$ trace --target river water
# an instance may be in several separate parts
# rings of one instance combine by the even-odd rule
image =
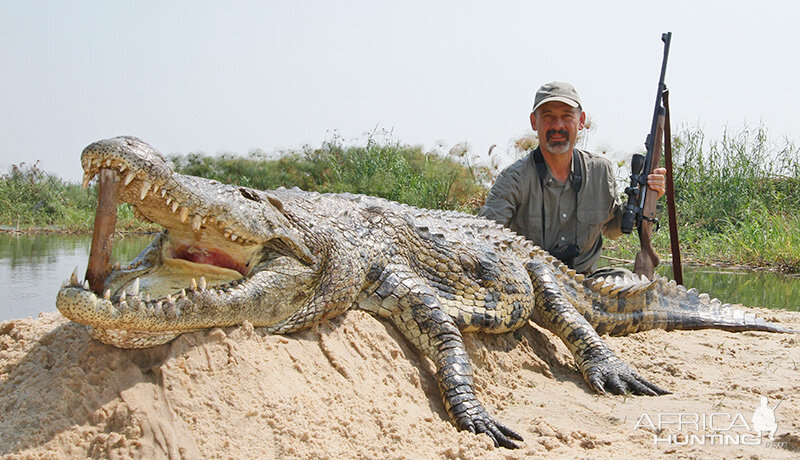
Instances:
[[[84,278],[92,237],[85,235],[55,235],[51,234],[17,235],[0,233],[0,321],[37,315],[41,312],[55,311],[55,296],[63,281],[78,267],[79,278]],[[689,267],[685,270],[684,279],[686,287],[693,287],[725,302],[794,310],[800,310],[800,278],[765,272],[751,272],[703,267]],[[125,263],[133,258],[153,239],[152,235],[128,236],[115,242],[111,260]],[[662,274],[669,274],[669,267],[660,267]]]

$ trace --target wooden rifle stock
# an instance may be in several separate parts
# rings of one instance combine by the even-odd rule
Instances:
[[[647,190],[647,185],[644,185],[640,193],[645,193],[645,200],[642,209],[642,218],[638,226],[638,231],[641,247],[640,251],[637,253],[634,264],[634,273],[638,275],[643,275],[648,277],[648,279],[653,279],[654,271],[655,267],[659,264],[659,258],[652,244],[652,240],[653,226],[656,221],[656,207],[658,196],[655,192]],[[652,149],[652,158],[650,164],[650,170],[641,172],[645,177],[660,165],[662,147],[662,141],[664,138],[664,131],[665,117],[663,111],[658,116],[657,127],[652,140],[653,144]]]

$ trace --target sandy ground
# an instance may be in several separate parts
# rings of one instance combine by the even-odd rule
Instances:
[[[0,323],[0,456],[7,458],[452,458],[476,459],[553,458],[797,458],[800,454],[800,336],[762,333],[730,333],[718,331],[674,332],[654,331],[608,340],[620,356],[656,383],[675,392],[663,397],[613,397],[593,395],[576,371],[566,348],[547,333],[530,326],[512,335],[467,334],[465,340],[474,363],[478,393],[489,411],[526,439],[518,451],[495,448],[487,437],[456,431],[448,421],[428,362],[420,358],[390,325],[355,310],[312,330],[289,336],[269,336],[249,325],[186,334],[170,344],[143,351],[124,351],[90,340],[86,329],[54,313]],[[772,442],[753,433],[753,415],[763,395],[774,410],[777,431]],[[800,313],[760,311],[761,316],[800,328]]]

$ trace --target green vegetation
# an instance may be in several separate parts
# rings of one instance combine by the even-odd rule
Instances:
[[[36,163],[32,165],[22,164],[12,166],[8,174],[0,176],[0,226],[24,230],[54,230],[76,232],[89,232],[93,230],[95,209],[97,201],[97,187],[93,186],[85,190],[79,185],[66,182],[56,176],[43,172]],[[134,218],[132,209],[126,204],[118,209],[118,229],[124,231],[145,230],[154,228],[140,222]]]
[[[244,157],[228,154],[212,157],[200,154],[170,157],[179,172],[214,179],[224,183],[238,184],[260,189],[299,186],[302,190],[324,192],[346,192],[371,195],[426,208],[457,210],[476,213],[487,191],[484,182],[489,181],[487,168],[475,166],[467,145],[457,145],[445,156],[432,152],[425,152],[418,146],[409,146],[394,142],[379,142],[370,137],[364,146],[345,146],[336,141],[326,142],[319,148],[306,148],[298,152],[290,152],[272,160],[258,150]]]
[[[737,134],[724,133],[721,139],[708,141],[700,129],[683,129],[673,139],[678,216],[682,249],[688,260],[705,263],[715,262],[777,267],[800,272],[800,151],[789,141],[771,143],[763,127],[741,129]],[[245,155],[224,154],[213,156],[197,153],[170,157],[179,172],[260,189],[295,186],[312,191],[364,193],[427,208],[449,209],[475,213],[483,202],[497,168],[478,165],[467,144],[459,144],[445,154],[391,141],[378,141],[370,136],[362,146],[346,146],[338,139],[324,143],[318,148],[307,147],[274,157],[257,150]],[[76,232],[91,232],[96,202],[96,185],[84,190],[78,185],[67,183],[32,166],[21,164],[0,178],[0,226],[25,228],[54,226]],[[611,256],[632,259],[639,245],[637,236],[627,236],[609,244]],[[130,208],[122,205],[117,216],[122,230],[154,230],[154,226],[136,221]],[[666,223],[666,212],[662,210],[663,229],[655,235],[655,246],[666,263],[670,251]]]
[[[684,129],[673,138],[673,153],[676,170],[674,174],[680,238],[682,249],[690,259],[694,261],[778,267],[793,271],[800,271],[800,151],[788,139],[776,144],[770,141],[764,127],[746,128],[735,134],[725,132],[719,140],[707,141],[701,129]],[[663,230],[657,233],[655,239],[656,249],[666,257],[670,252],[668,232],[666,226],[666,211],[662,209]],[[631,258],[638,249],[637,237],[627,237],[620,241],[617,257]],[[659,206],[664,207],[667,201],[662,199]]]

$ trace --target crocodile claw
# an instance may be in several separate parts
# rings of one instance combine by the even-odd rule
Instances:
[[[584,373],[585,378],[592,388],[600,394],[610,393],[617,395],[630,394],[652,396],[670,394],[672,393],[650,382],[641,376],[624,362],[615,356],[611,355],[600,361],[593,363],[587,363]]]
[[[486,434],[491,438],[495,446],[504,447],[510,449],[516,449],[520,447],[513,441],[523,441],[523,438],[516,432],[496,421],[486,412],[486,410],[479,406],[475,415],[467,414],[456,418],[456,422],[457,428],[469,431],[476,434]]]

